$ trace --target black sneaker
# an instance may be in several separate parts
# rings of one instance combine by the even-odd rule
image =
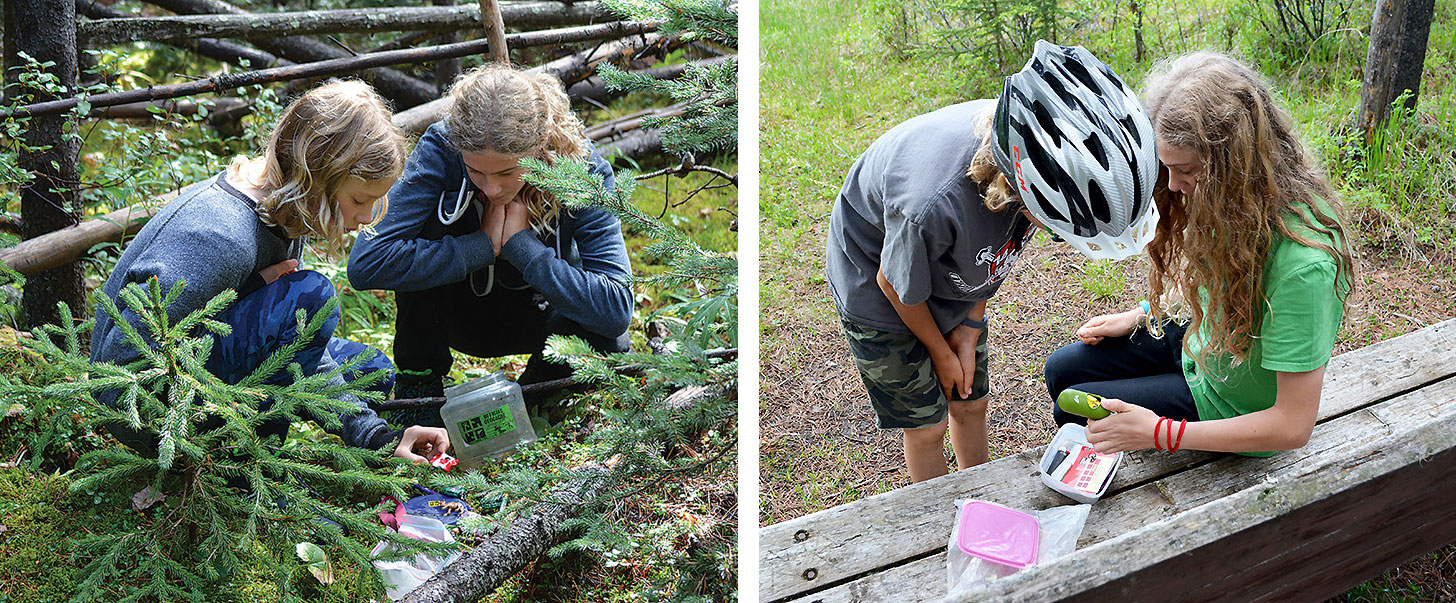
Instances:
[[[394,393],[396,399],[437,398],[445,396],[442,378],[433,375],[430,371],[417,372],[401,370],[396,375]],[[392,423],[406,427],[414,425],[437,427],[444,427],[438,408],[403,409],[388,412],[386,418]]]

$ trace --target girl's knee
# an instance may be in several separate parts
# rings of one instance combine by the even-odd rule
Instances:
[[[1087,345],[1080,343],[1071,343],[1053,352],[1047,359],[1044,366],[1044,376],[1050,397],[1054,400],[1063,390],[1073,385],[1072,381],[1079,368],[1083,365],[1082,350]]]
[[[300,270],[281,277],[273,284],[285,288],[282,302],[285,307],[292,308],[293,313],[300,309],[305,310],[307,321],[312,321],[315,315],[324,309],[337,296],[332,282],[325,276],[313,270]],[[342,316],[336,304],[320,329],[313,335],[319,345],[324,345],[333,335]]]

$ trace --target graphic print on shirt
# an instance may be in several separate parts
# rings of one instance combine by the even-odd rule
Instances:
[[[953,271],[947,273],[947,278],[954,287],[963,294],[969,294],[979,289],[999,283],[1007,276],[1017,260],[1024,245],[1034,234],[1033,229],[1027,228],[1022,237],[1013,237],[997,250],[993,251],[993,246],[986,246],[977,253],[976,261],[978,266],[990,265],[986,281],[978,286],[972,286],[964,281],[960,275]]]

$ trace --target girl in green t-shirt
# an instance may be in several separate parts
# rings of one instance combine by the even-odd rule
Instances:
[[[1092,317],[1075,332],[1080,341],[1061,348],[1046,361],[1046,380],[1053,399],[1070,387],[1102,396],[1111,416],[1088,423],[1088,439],[1099,452],[1181,448],[1249,453],[1299,448],[1308,441],[1316,420],[1323,378],[1350,289],[1353,262],[1335,193],[1305,152],[1287,112],[1275,103],[1268,87],[1251,67],[1222,54],[1198,52],[1163,63],[1148,78],[1144,100],[1157,136],[1158,155],[1165,168],[1153,195],[1162,218],[1147,252],[1151,260],[1148,301],[1127,312]],[[1146,329],[1148,315],[1163,316],[1160,300],[1189,300],[1167,318]],[[1083,420],[1053,409],[1058,424]]]

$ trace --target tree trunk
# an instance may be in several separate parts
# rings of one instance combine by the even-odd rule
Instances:
[[[515,521],[506,530],[498,531],[403,598],[400,603],[473,603],[493,591],[557,544],[567,540],[571,534],[560,525],[577,514],[577,506],[594,498],[606,480],[607,469],[601,468],[592,475],[561,485],[553,493],[551,501],[535,505],[530,514]]]
[[[349,73],[384,65],[427,62],[442,58],[478,54],[488,42],[483,39],[451,45],[392,51],[247,72],[225,74],[193,81],[90,96],[86,99],[92,106],[97,107],[164,99],[203,93],[222,92],[251,85]],[[645,33],[654,29],[656,24],[633,22],[614,22],[601,25],[513,34],[507,37],[521,47],[539,46],[615,38]],[[67,111],[77,104],[77,97],[22,106],[10,111],[0,111],[0,116],[29,115],[42,115]]]
[[[1411,91],[1404,104],[1406,109],[1413,110],[1416,106],[1432,16],[1434,11],[1434,0],[1378,0],[1372,21],[1369,48],[1356,125],[1364,134],[1366,145],[1373,143],[1375,130],[1383,126],[1390,116],[1392,106],[1406,90]]]
[[[23,146],[18,158],[19,168],[34,178],[20,189],[21,211],[24,218],[23,239],[30,240],[77,224],[81,218],[76,206],[76,188],[79,183],[77,123],[70,114],[32,118],[26,126]],[[59,96],[70,96],[76,85],[77,73],[74,0],[10,0],[4,3],[4,69],[6,82],[13,82],[12,67],[22,65],[18,52],[24,52],[39,62],[55,62],[46,71],[55,76],[64,89]],[[32,326],[58,322],[57,302],[68,304],[73,317],[87,316],[81,266],[72,263],[41,272],[29,278],[25,286],[22,304],[26,324]],[[33,94],[36,101],[52,100],[56,95],[40,89],[12,89],[6,95]]]
[[[410,107],[425,103],[436,98],[435,87],[394,69],[380,68],[370,70],[360,75],[371,83],[382,95],[393,100],[397,107]],[[299,63],[328,59],[338,59],[352,56],[348,51],[324,42],[298,37],[279,37],[256,41],[258,47]],[[222,0],[150,0],[153,4],[174,12],[185,14],[250,14]]]
[[[686,44],[681,38],[656,35],[648,35],[639,40],[627,40],[615,42],[565,57],[527,71],[534,73],[550,73],[557,76],[566,87],[591,76],[597,65],[605,61],[624,66],[639,55],[651,52],[665,53]],[[449,99],[440,99],[396,113],[393,123],[405,131],[416,134],[422,133],[432,124],[441,119],[449,103]]]
[[[498,2],[494,0],[479,0],[479,10],[486,38],[489,42],[489,56],[491,61],[504,66],[510,66],[509,49],[506,41],[502,15]]]
[[[137,41],[174,42],[203,37],[256,39],[283,36],[347,33],[374,33],[390,31],[455,32],[482,26],[479,6],[456,6],[452,3],[425,7],[395,7],[265,13],[233,13],[153,17],[138,17],[124,12],[115,17],[78,23],[77,36],[83,44],[106,45]],[[567,6],[556,2],[514,2],[502,6],[500,15],[505,24],[520,30],[552,28],[617,20],[594,1]],[[214,10],[175,10],[170,4],[182,9],[198,9],[203,7],[192,3],[161,0],[161,6],[175,12],[218,13]]]

